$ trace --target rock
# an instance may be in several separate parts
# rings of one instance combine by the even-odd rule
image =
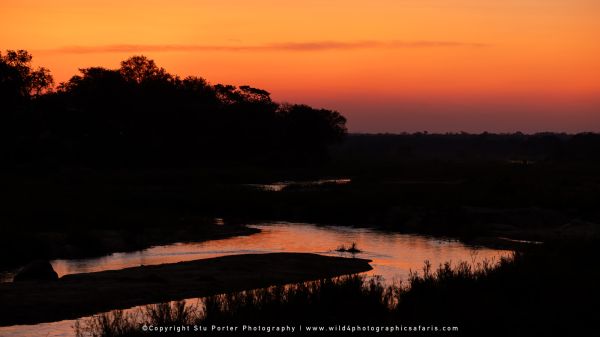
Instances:
[[[54,281],[58,279],[58,276],[49,262],[45,260],[37,260],[30,263],[24,267],[18,272],[14,278],[14,282],[31,281]]]

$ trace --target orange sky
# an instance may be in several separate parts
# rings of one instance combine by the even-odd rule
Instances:
[[[448,131],[600,131],[600,0],[343,0],[316,1],[248,0],[142,0],[61,0],[49,1],[33,0],[5,1],[0,1],[0,49],[26,49],[34,53],[34,64],[49,67],[58,81],[64,81],[77,72],[77,68],[101,65],[116,68],[120,60],[135,54],[145,54],[172,73],[203,76],[213,83],[247,84],[266,89],[279,101],[299,102],[337,110],[348,117],[350,130],[355,132]]]

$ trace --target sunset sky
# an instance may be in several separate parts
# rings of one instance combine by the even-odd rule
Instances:
[[[57,82],[66,80],[80,68],[94,66],[117,68],[120,60],[136,54],[147,55],[170,72],[180,75],[200,75],[212,83],[245,84],[269,90],[276,101],[303,103],[339,111],[347,117],[351,132],[456,131],[481,132],[600,131],[600,0],[321,0],[286,1],[280,0],[104,0],[0,1],[0,49],[27,49],[34,54],[34,64],[50,68]]]

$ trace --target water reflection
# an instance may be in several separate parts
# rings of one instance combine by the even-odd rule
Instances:
[[[410,270],[420,270],[425,260],[429,260],[434,265],[448,261],[456,262],[461,261],[480,262],[484,259],[492,260],[507,252],[491,249],[469,247],[457,241],[437,239],[423,236],[383,232],[374,229],[331,226],[318,226],[310,224],[274,223],[249,226],[262,230],[258,234],[197,243],[179,243],[153,247],[140,251],[124,253],[116,253],[99,258],[77,259],[61,259],[50,261],[59,277],[69,274],[121,269],[129,267],[170,263],[237,254],[280,252],[298,252],[315,253],[334,256],[354,256],[373,260],[372,265],[374,269],[369,273],[383,276],[386,281],[396,278],[405,278]],[[349,246],[354,241],[362,252],[354,254],[335,251],[341,245]],[[6,278],[13,276],[7,273]]]
[[[264,191],[279,192],[290,186],[309,187],[317,186],[326,184],[343,185],[350,183],[351,179],[344,178],[340,179],[323,179],[311,181],[288,181],[276,182],[268,184],[247,184],[247,186],[251,186]]]
[[[509,255],[508,251],[471,247],[454,240],[442,240],[424,236],[383,232],[372,229],[329,226],[318,226],[310,224],[273,223],[250,226],[260,229],[260,233],[252,235],[197,243],[178,243],[170,245],[153,247],[138,252],[118,253],[99,258],[72,260],[55,260],[50,262],[60,277],[67,274],[119,269],[136,266],[178,262],[236,254],[279,252],[299,252],[316,253],[334,256],[352,256],[352,254],[337,252],[336,249],[343,244],[348,246],[354,241],[362,252],[353,255],[357,257],[371,259],[373,268],[367,275],[382,275],[384,282],[388,283],[406,279],[410,271],[420,271],[425,260],[429,260],[434,266],[447,261],[455,262],[463,261],[478,263],[484,260],[497,261],[502,256]],[[0,327],[0,336],[71,336],[75,333],[72,328],[74,320],[25,326]]]
[[[144,265],[151,265],[176,262],[238,254],[280,252],[302,252],[338,256],[351,256],[350,253],[337,252],[336,248],[343,244],[348,245],[355,241],[361,252],[353,256],[373,260],[373,270],[369,273],[383,276],[386,281],[396,277],[405,278],[410,270],[420,270],[425,260],[430,260],[435,265],[448,261],[477,261],[497,259],[501,251],[490,249],[469,247],[457,241],[441,240],[422,236],[383,232],[371,229],[328,226],[319,226],[308,224],[274,223],[250,226],[262,230],[258,234],[197,243],[178,243],[170,245],[158,246],[136,252],[114,254],[100,258],[75,260],[55,260],[51,262],[58,275],[119,269]]]

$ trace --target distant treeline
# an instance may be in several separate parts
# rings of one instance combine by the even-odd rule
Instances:
[[[33,69],[31,65],[32,55],[23,50],[0,53],[0,154],[5,163],[34,164],[85,164],[115,166],[142,165],[171,165],[236,160],[265,163],[318,161],[326,157],[328,146],[341,141],[346,134],[346,119],[336,111],[312,108],[306,105],[280,104],[272,101],[269,92],[248,86],[212,85],[201,77],[187,77],[183,79],[166,71],[144,56],[134,56],[122,62],[119,70],[96,67],[80,69],[81,74],[55,87],[48,68]]]
[[[540,161],[557,161],[600,162],[600,133],[581,133],[577,134],[551,133],[524,134],[519,132],[510,134],[496,134],[484,132],[480,134],[458,133],[434,134],[423,133],[403,134],[352,134],[341,144],[335,148],[334,156],[342,160],[375,162],[388,161],[432,160],[453,161],[510,161],[516,164],[530,164]]]

